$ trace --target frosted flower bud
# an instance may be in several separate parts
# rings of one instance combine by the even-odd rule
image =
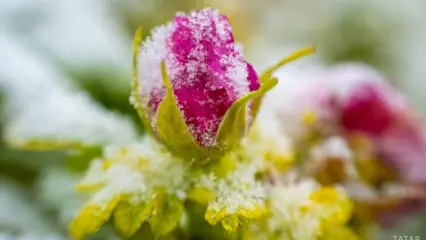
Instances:
[[[133,102],[149,130],[171,150],[177,152],[187,149],[208,155],[213,152],[221,152],[234,146],[247,131],[257,112],[260,103],[261,97],[275,85],[277,80],[272,78],[272,72],[287,61],[281,62],[259,78],[253,67],[244,60],[241,47],[235,42],[231,26],[226,16],[220,14],[215,10],[207,8],[202,10],[194,11],[187,15],[177,14],[172,21],[153,30],[152,35],[142,42],[140,34],[135,36],[135,57],[134,62],[135,72]]]

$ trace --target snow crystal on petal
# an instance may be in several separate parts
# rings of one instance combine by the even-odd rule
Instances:
[[[149,100],[150,101],[152,97],[157,104],[161,101],[164,96],[163,84],[161,72],[161,63],[164,59],[166,55],[166,41],[172,29],[172,25],[171,23],[158,27],[152,30],[152,35],[143,42],[140,48],[137,59],[137,64],[139,88],[138,90],[144,107],[148,107]]]
[[[163,59],[165,61],[167,70],[177,102],[179,108],[187,125],[191,126],[190,130],[197,142],[204,146],[212,146],[216,144],[215,137],[220,124],[229,107],[238,99],[259,88],[258,78],[254,71],[243,58],[242,47],[235,42],[231,27],[226,16],[220,15],[218,11],[209,8],[198,11],[194,11],[187,15],[183,14],[177,14],[172,21],[165,26],[159,27],[152,32],[152,36],[143,43],[138,58],[139,90],[143,107],[148,110],[147,114],[155,128],[154,115],[165,95],[165,90],[161,78],[160,64]]]

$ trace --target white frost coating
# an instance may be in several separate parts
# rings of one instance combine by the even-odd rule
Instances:
[[[242,55],[241,58],[230,56],[226,57],[224,56],[221,60],[221,62],[229,66],[231,66],[226,74],[227,77],[231,80],[230,84],[236,89],[236,93],[238,97],[240,97],[246,95],[249,91],[249,81],[247,80],[248,74],[246,64],[242,59]]]
[[[137,65],[139,88],[138,90],[143,102],[144,106],[148,105],[148,101],[151,92],[155,89],[161,89],[164,85],[162,80],[161,69],[161,61],[165,58],[166,54],[166,40],[170,35],[173,26],[170,22],[169,24],[158,27],[152,30],[151,35],[141,44],[137,58]]]
[[[147,191],[147,187],[143,175],[137,170],[128,165],[124,164],[116,164],[105,171],[105,178],[107,184],[99,191],[94,194],[90,200],[90,202],[96,205],[106,207],[109,202],[113,199],[121,194],[129,195],[132,194],[139,194],[141,195]]]
[[[87,187],[99,185],[101,188],[96,191],[90,200],[88,204],[105,207],[116,197],[122,194],[129,196],[131,201],[138,205],[141,202],[149,200],[157,187],[164,188],[167,193],[176,195],[185,199],[184,193],[187,187],[186,175],[188,165],[179,159],[175,158],[153,139],[147,137],[141,142],[127,146],[111,146],[107,147],[101,159],[92,163],[84,179],[80,182],[79,186]]]
[[[18,39],[0,39],[0,49],[3,55],[0,66],[0,88],[5,92],[5,106],[4,113],[6,117],[5,138],[12,143],[22,144],[30,140],[70,142],[81,142],[89,144],[101,144],[130,142],[137,138],[136,131],[130,120],[108,111],[92,101],[88,95],[79,92],[70,84],[68,79],[48,62],[40,58],[28,48],[21,44]]]
[[[256,165],[251,165],[247,166],[242,166],[234,172],[233,172],[223,179],[218,179],[211,175],[206,176],[202,176],[199,185],[207,188],[213,190],[217,198],[209,203],[209,208],[212,208],[218,211],[225,209],[228,214],[236,213],[237,209],[251,210],[255,210],[264,205],[265,203],[266,193],[264,188],[261,183],[255,180],[255,174],[257,170]]]
[[[176,30],[172,21],[167,24],[156,28],[151,32],[151,36],[146,39],[141,45],[137,58],[138,62],[137,66],[138,70],[139,92],[142,98],[142,104],[146,107],[153,92],[155,96],[162,98],[164,94],[161,72],[161,61],[165,59],[167,66],[167,70],[171,81],[174,87],[178,87],[184,85],[190,85],[197,80],[197,72],[207,73],[211,71],[206,63],[207,59],[206,50],[201,43],[202,40],[206,40],[215,41],[218,37],[222,41],[227,40],[228,32],[232,31],[230,27],[221,20],[218,11],[214,11],[211,15],[205,9],[197,13],[193,12],[189,15],[189,26],[192,26],[191,33],[193,36],[193,45],[188,56],[189,59],[183,64],[179,62],[171,52],[169,45],[173,43],[170,39],[172,32]],[[219,61],[228,66],[228,71],[224,74],[230,79],[229,86],[235,93],[239,97],[248,93],[248,83],[247,78],[248,74],[245,62],[241,53],[242,47],[233,44],[227,47],[236,47],[236,54],[228,55],[220,55]],[[211,32],[214,23],[217,29],[216,35],[211,34],[205,35],[205,32]],[[223,48],[224,46],[213,43],[214,47],[219,48]],[[188,70],[183,74],[184,69]],[[211,88],[217,87],[212,85]],[[177,14],[181,16],[184,14]]]

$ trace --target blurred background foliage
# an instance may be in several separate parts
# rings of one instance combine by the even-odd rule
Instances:
[[[58,119],[67,120],[88,118],[84,108],[71,108],[59,98],[50,101],[59,101],[60,111],[42,112],[44,118],[33,118],[20,127],[19,114],[22,109],[36,109],[37,103],[49,89],[42,86],[48,86],[66,91],[89,94],[94,109],[107,109],[117,113],[118,119],[113,124],[130,126],[143,134],[143,128],[133,108],[129,103],[132,37],[137,27],[142,26],[146,35],[152,28],[171,19],[176,12],[211,6],[228,15],[235,31],[236,39],[244,44],[244,51],[258,71],[286,54],[292,48],[315,44],[319,53],[311,61],[322,64],[330,64],[346,61],[360,61],[371,65],[387,76],[404,92],[422,114],[426,114],[426,69],[424,65],[426,58],[426,2],[419,0],[344,0],[340,1],[318,0],[204,0],[56,0],[1,0],[0,5],[0,118],[1,132],[5,140],[11,133],[24,132],[26,128],[37,129],[49,119],[53,121]],[[34,150],[23,151],[10,148],[2,141],[0,153],[0,239],[65,239],[67,224],[81,200],[73,191],[73,185],[87,165],[89,161],[100,154],[100,149],[95,148],[85,151],[86,156],[78,156],[72,151],[41,152]],[[392,239],[394,235],[418,235],[426,238],[426,231],[422,228],[426,223],[423,213],[409,219],[395,229],[381,231],[377,238]],[[119,239],[111,229],[105,228],[94,239]],[[111,143],[126,133],[121,130],[111,131]],[[88,119],[101,127],[110,128],[95,119]],[[99,110],[100,120],[108,114]],[[297,71],[303,71],[303,65],[299,65]],[[59,114],[67,114],[64,118],[59,118]]]

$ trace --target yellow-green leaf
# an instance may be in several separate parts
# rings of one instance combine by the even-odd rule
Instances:
[[[194,187],[196,188],[192,188],[188,193],[188,198],[199,203],[203,205],[207,205],[209,201],[210,201],[214,199],[214,195],[211,191],[204,187]]]
[[[224,218],[221,222],[222,226],[226,231],[231,232],[235,232],[238,228],[239,224],[239,220],[237,215],[235,213]]]
[[[138,231],[142,224],[151,214],[153,210],[153,204],[149,202],[136,205],[130,203],[126,201],[122,201],[117,207],[114,212],[114,223],[116,228],[123,236],[128,237],[132,236],[136,231]]]
[[[6,143],[12,147],[30,150],[38,150],[42,151],[49,150],[79,150],[87,147],[89,148],[94,146],[89,146],[82,143],[78,141],[70,141],[64,140],[64,141],[49,139],[51,140],[45,139],[30,139],[23,141],[18,141],[10,140]]]
[[[109,201],[105,206],[102,204],[88,203],[80,212],[76,218],[71,222],[70,229],[69,233],[71,238],[77,240],[82,239],[86,236],[97,232],[101,227],[110,217],[114,209],[122,197],[118,196]]]
[[[172,196],[167,198],[163,198],[164,196],[156,199],[156,207],[152,214],[151,218],[149,220],[153,233],[157,236],[163,236],[169,233],[176,228],[181,219],[184,209],[182,201],[175,196]]]

